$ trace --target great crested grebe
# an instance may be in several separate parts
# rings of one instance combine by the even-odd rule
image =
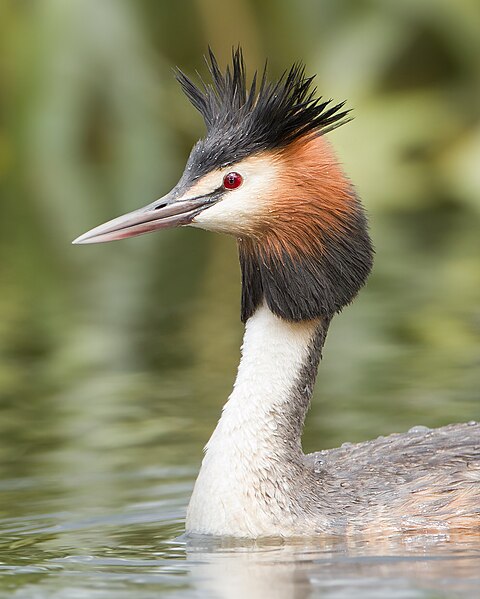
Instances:
[[[388,532],[412,530],[480,529],[480,423],[450,425],[433,431],[419,426],[405,433],[308,455],[302,453],[301,436],[329,323],[334,315],[352,301],[367,279],[372,265],[372,250],[365,214],[350,181],[344,174],[323,134],[349,120],[342,104],[334,105],[317,97],[301,65],[295,64],[277,83],[268,82],[265,69],[259,82],[255,74],[249,90],[247,86],[241,49],[233,52],[232,65],[222,72],[211,50],[207,62],[213,83],[197,86],[179,69],[176,76],[187,96],[206,121],[207,134],[194,146],[181,179],[170,193],[145,207],[103,224],[76,239],[74,243],[94,243],[122,239],[169,227],[192,226],[236,236],[242,273],[241,316],[246,328],[236,383],[206,450],[187,512],[186,532],[242,537],[311,535],[317,533],[343,534],[350,531]]]

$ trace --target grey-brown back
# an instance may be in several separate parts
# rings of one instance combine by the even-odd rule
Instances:
[[[412,530],[447,530],[464,528],[480,530],[480,423],[471,422],[463,424],[455,424],[436,429],[417,427],[406,433],[396,434],[357,444],[344,443],[340,448],[318,452],[306,456],[308,464],[313,469],[323,496],[323,510],[327,504],[332,506],[332,521],[336,527],[348,531],[363,530],[401,532]],[[325,500],[329,494],[332,501]]]

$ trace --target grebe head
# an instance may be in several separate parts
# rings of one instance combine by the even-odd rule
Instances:
[[[194,145],[180,181],[167,195],[145,207],[110,221],[80,236],[73,243],[88,244],[122,239],[161,229],[179,226],[192,226],[233,235],[237,238],[242,269],[242,320],[247,320],[264,299],[273,314],[287,320],[296,321],[329,318],[352,300],[368,276],[372,262],[372,251],[365,215],[353,188],[337,162],[324,134],[349,120],[342,103],[336,105],[316,97],[311,77],[306,77],[303,66],[297,63],[275,83],[268,82],[265,68],[259,82],[256,73],[248,89],[241,49],[233,51],[232,65],[222,72],[211,50],[206,60],[213,83],[197,86],[181,71],[177,70],[177,78],[189,99],[203,116],[207,129],[206,136]]]

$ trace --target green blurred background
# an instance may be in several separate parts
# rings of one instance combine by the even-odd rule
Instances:
[[[268,59],[272,78],[299,58],[316,74],[319,92],[354,108],[354,121],[329,135],[368,210],[377,254],[373,275],[355,303],[333,321],[305,439],[306,451],[424,424],[429,426],[480,418],[480,6],[477,0],[237,0],[185,0],[162,2],[155,0],[1,0],[0,9],[0,474],[17,478],[45,472],[77,474],[159,464],[188,464],[194,469],[234,378],[242,332],[239,316],[240,279],[234,240],[196,230],[175,230],[113,244],[82,247],[69,245],[72,239],[97,224],[159,198],[175,184],[193,142],[204,133],[201,119],[182,94],[171,71],[176,64],[188,73],[205,72],[203,56],[209,43],[224,65],[234,44],[241,43],[251,71]]]

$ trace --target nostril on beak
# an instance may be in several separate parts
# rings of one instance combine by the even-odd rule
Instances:
[[[167,202],[164,202],[159,204],[153,209],[157,210],[163,208],[167,206]]]

